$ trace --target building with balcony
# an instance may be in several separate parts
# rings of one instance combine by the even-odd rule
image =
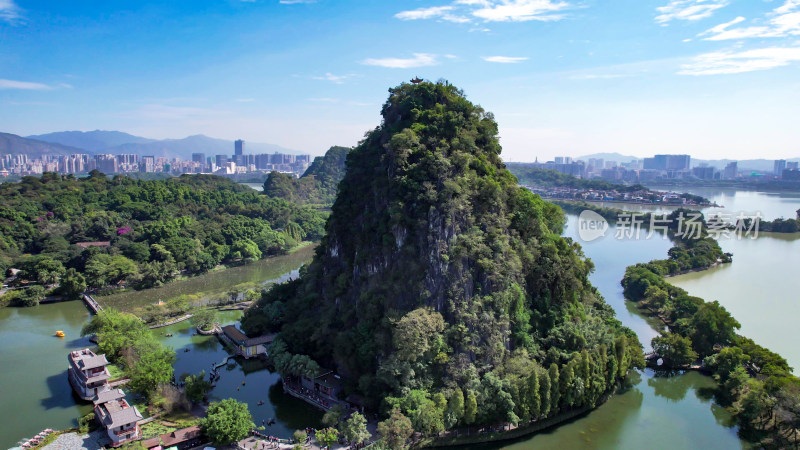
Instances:
[[[118,447],[127,442],[138,440],[141,436],[141,431],[138,422],[144,418],[136,407],[129,404],[125,399],[125,395],[121,389],[115,389],[98,394],[94,402],[94,407],[95,419],[105,428],[108,435],[112,442],[112,447]]]
[[[104,355],[97,355],[87,348],[70,352],[68,356],[69,365],[68,368],[68,378],[73,388],[80,397],[85,400],[92,400],[99,394],[110,390],[108,382],[110,374],[106,367],[109,363]]]

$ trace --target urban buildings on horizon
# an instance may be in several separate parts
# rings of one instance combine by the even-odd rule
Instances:
[[[107,174],[132,173],[168,173],[178,175],[188,173],[205,173],[221,175],[229,175],[278,171],[296,176],[302,175],[311,163],[311,155],[299,155],[278,153],[268,154],[244,154],[245,142],[241,140],[235,140],[233,155],[218,155],[208,156],[203,153],[192,153],[191,160],[150,156],[142,156],[135,154],[99,154],[95,155],[77,154],[58,156],[47,155],[40,158],[31,159],[25,154],[0,155],[0,176],[17,175],[36,175],[44,172],[69,173],[77,174],[90,172],[95,169]]]
[[[660,154],[651,157],[619,164],[615,161],[606,161],[601,158],[589,158],[585,160],[577,160],[564,156],[555,157],[553,161],[541,163],[537,160],[532,165],[537,168],[554,170],[558,172],[582,178],[601,178],[609,181],[638,182],[665,180],[731,180],[744,179],[800,181],[800,170],[798,170],[798,162],[788,162],[784,160],[775,160],[773,171],[764,173],[750,172],[746,174],[741,172],[736,161],[728,163],[724,169],[719,170],[704,163],[691,168],[691,156],[684,154]]]

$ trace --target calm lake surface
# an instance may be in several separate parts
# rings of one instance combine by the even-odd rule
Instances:
[[[517,450],[540,449],[633,449],[648,448],[691,449],[703,448],[716,449],[746,448],[746,444],[739,439],[728,412],[711,402],[708,390],[715,385],[712,379],[693,372],[665,377],[648,369],[640,373],[632,373],[628,380],[629,386],[588,415],[552,430],[511,444],[491,445],[485,448],[509,447]],[[665,257],[672,243],[659,237],[648,240],[614,240],[615,228],[612,224],[604,237],[588,243],[581,241],[577,234],[577,215],[567,215],[568,222],[564,235],[581,243],[585,254],[594,262],[596,268],[590,279],[614,310],[624,325],[634,330],[647,350],[650,346],[650,340],[658,334],[654,328],[660,325],[639,315],[630,303],[624,300],[620,283],[626,267],[635,263]]]
[[[160,287],[138,291],[133,290],[107,296],[100,296],[96,299],[104,306],[129,311],[134,308],[162,301],[166,302],[171,299],[184,295],[198,297],[198,302],[202,303],[219,300],[227,297],[230,290],[242,291],[273,282],[282,282],[293,276],[297,276],[299,267],[313,257],[315,245],[306,245],[287,255],[272,257],[244,265],[208,273],[172,282]]]
[[[798,344],[798,321],[800,317],[800,277],[796,274],[800,264],[800,233],[788,234],[760,234],[757,239],[720,239],[720,244],[724,251],[734,253],[733,263],[724,265],[705,271],[686,274],[671,278],[670,283],[685,289],[692,295],[703,298],[708,301],[719,300],[742,325],[739,333],[782,355],[796,371],[800,368],[800,348]]]
[[[705,208],[703,213],[710,214],[718,213],[723,214],[731,214],[735,217],[740,212],[750,215],[760,212],[763,219],[772,221],[777,218],[796,218],[796,212],[800,207],[800,192],[766,192],[754,190],[737,190],[733,188],[714,188],[708,187],[688,188],[674,187],[668,188],[664,187],[659,189],[671,190],[679,192],[687,192],[705,197],[723,207],[721,208]]]
[[[739,439],[729,414],[709,399],[709,389],[715,387],[712,379],[693,372],[675,376],[657,376],[650,370],[631,376],[628,388],[588,415],[551,431],[506,446],[517,449],[627,449],[650,448],[686,449],[707,448],[747,448],[747,444]],[[692,273],[669,279],[673,283],[706,300],[718,300],[743,324],[740,332],[786,357],[792,365],[800,368],[800,350],[797,345],[798,296],[800,281],[795,273],[800,261],[800,233],[792,235],[778,234],[761,234],[757,240],[720,240],[723,250],[734,253],[734,262],[708,271]],[[614,239],[614,225],[607,231],[606,237],[587,243],[578,239],[576,226],[577,216],[569,215],[565,235],[581,243],[585,253],[597,266],[590,278],[623,323],[635,331],[646,349],[660,324],[638,314],[632,304],[624,300],[620,283],[627,265],[665,257],[672,243],[659,239],[628,241]],[[793,216],[800,205],[800,194],[703,188],[688,190],[693,194],[705,196],[725,208],[706,208],[703,213],[752,214],[759,211],[765,220]],[[638,211],[648,210],[640,205],[610,204],[606,206]]]
[[[32,308],[0,308],[0,415],[0,448],[12,448],[21,438],[29,438],[46,428],[63,429],[77,426],[77,419],[91,411],[91,405],[74,396],[66,374],[68,351],[94,346],[88,339],[80,337],[81,328],[91,318],[83,302],[73,301],[40,305]],[[277,375],[268,371],[262,361],[235,359],[220,371],[222,377],[210,395],[211,399],[234,398],[247,403],[257,425],[274,417],[277,422],[266,429],[265,433],[288,438],[295,429],[308,426],[319,427],[322,414],[306,403],[284,394]],[[245,280],[263,283],[284,280],[297,275],[299,267],[310,260],[314,246],[307,246],[285,257],[260,261],[249,265],[212,273],[197,286],[198,277],[172,283],[186,290],[175,289],[171,284],[159,289],[135,292],[143,301],[154,302],[161,296],[219,289],[223,292]],[[176,350],[175,374],[210,372],[212,363],[220,363],[229,355],[216,337],[195,336],[190,322],[184,322],[151,331],[163,342]],[[237,324],[242,311],[219,312],[218,320],[224,325]],[[53,336],[57,330],[65,331],[66,338],[61,339]],[[165,337],[170,332],[174,337]]]

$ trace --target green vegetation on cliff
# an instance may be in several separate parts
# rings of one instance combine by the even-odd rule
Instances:
[[[415,429],[427,435],[458,426],[539,420],[567,410],[596,404],[631,367],[644,364],[640,345],[631,331],[622,327],[587,277],[593,268],[576,243],[562,237],[563,211],[517,185],[517,179],[503,167],[494,116],[468,101],[460,90],[445,82],[394,87],[382,110],[383,121],[347,156],[347,169],[315,257],[299,279],[274,287],[246,312],[241,325],[249,333],[280,332],[269,355],[285,377],[314,374],[322,367],[338,371],[345,383],[343,395],[358,394],[396,424],[408,418]]]
[[[298,179],[291,176],[277,172],[270,172],[264,184],[264,194],[270,197],[284,199],[298,204],[331,205],[336,197],[338,184],[344,176],[346,158],[351,148],[335,146],[329,149],[324,156],[316,158],[304,174]]]

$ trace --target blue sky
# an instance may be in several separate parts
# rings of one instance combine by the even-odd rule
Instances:
[[[0,131],[24,135],[64,130],[116,129],[151,138],[180,138],[192,134],[273,143],[319,155],[331,145],[353,145],[380,121],[379,112],[389,88],[416,76],[433,80],[444,78],[465,90],[468,98],[494,113],[499,123],[505,160],[520,161],[612,151],[639,156],[661,153],[689,153],[698,158],[800,157],[800,0],[451,0],[433,1],[237,0],[153,2],[0,0]]]

